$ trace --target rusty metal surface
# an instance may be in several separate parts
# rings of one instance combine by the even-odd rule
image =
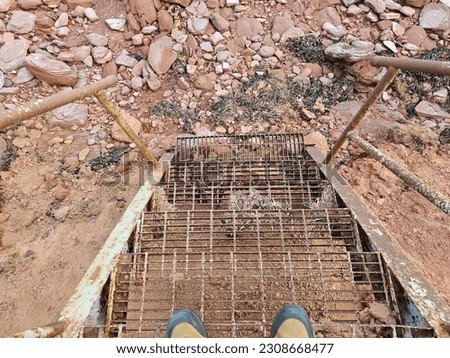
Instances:
[[[43,327],[39,327],[34,329],[30,329],[14,335],[13,338],[52,338],[60,336],[68,326],[68,321],[63,319],[59,321],[48,325]]]
[[[399,72],[399,69],[389,68],[383,77],[372,91],[364,104],[363,104],[354,117],[346,127],[341,135],[334,144],[330,152],[328,152],[324,160],[323,164],[328,164],[346,141],[348,132],[357,128],[362,121],[373,106],[379,99],[383,93],[389,85],[395,78]]]
[[[21,105],[14,109],[0,112],[0,130],[20,122],[62,106],[82,99],[88,96],[92,95],[101,90],[113,86],[117,83],[117,77],[112,75],[92,84],[79,88],[60,92],[50,97],[37,100],[29,104]]]
[[[433,189],[428,185],[422,181],[415,175],[394,161],[368,142],[359,136],[356,131],[350,131],[347,136],[351,140],[384,166],[403,180],[418,192],[448,215],[450,215],[450,200],[441,193]]]
[[[430,60],[412,59],[404,57],[400,58],[378,56],[370,57],[370,62],[372,66],[379,67],[390,67],[405,70],[433,74],[446,76],[450,76],[450,61],[436,61]]]
[[[346,181],[332,165],[323,165],[324,153],[315,147],[308,147],[307,150],[311,156],[315,159],[324,175],[332,182],[334,188],[347,207],[351,209],[358,222],[367,235],[373,249],[380,252],[391,272],[398,280],[412,301],[429,324],[435,330],[437,337],[450,337],[448,328],[450,324],[450,308],[431,284],[392,238],[390,234],[380,225],[372,212],[367,208],[358,195]]]
[[[93,305],[98,298],[115,264],[119,254],[123,252],[134,229],[135,229],[136,221],[146,207],[153,193],[153,187],[148,183],[141,187],[112,232],[105,242],[102,248],[88,269],[66,306],[61,313],[61,319],[67,320],[68,324],[62,335],[65,337],[75,337],[79,335],[79,331],[87,318]]]

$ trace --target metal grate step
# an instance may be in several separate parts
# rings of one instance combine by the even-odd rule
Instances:
[[[156,330],[145,330],[150,326],[163,326],[172,312],[181,307],[188,307],[200,313],[211,337],[268,336],[267,323],[271,323],[278,309],[287,302],[293,302],[305,307],[314,323],[361,323],[360,312],[374,301],[392,308],[382,265],[378,253],[299,253],[281,252],[263,253],[259,252],[241,253],[174,253],[168,254],[125,254],[121,256],[115,273],[113,298],[111,302],[111,333],[118,334],[112,327],[124,326],[128,335],[156,336]]]

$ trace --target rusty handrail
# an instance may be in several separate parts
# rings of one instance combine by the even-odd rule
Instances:
[[[356,131],[350,131],[347,136],[351,140],[388,169],[411,186],[418,192],[448,215],[450,215],[450,200],[441,193],[433,189],[428,185],[422,181],[414,174],[409,171],[384,154],[384,153],[359,136]]]
[[[369,96],[365,103],[363,104],[354,117],[346,127],[341,135],[327,154],[322,164],[329,164],[333,157],[340,149],[347,139],[347,134],[351,131],[357,128],[362,121],[365,117],[368,112],[379,99],[384,91],[395,78],[400,70],[397,69],[389,68],[386,73],[378,83]]]
[[[378,56],[374,56],[370,58],[370,65],[377,67],[390,67],[409,71],[420,72],[439,75],[450,76],[450,61],[438,61],[418,59],[402,58],[397,58]]]
[[[37,100],[29,104],[21,105],[16,108],[5,111],[0,113],[0,130],[4,129],[10,126],[32,118],[36,116],[70,103],[77,101],[94,94],[103,89],[105,89],[115,85],[118,81],[116,76],[112,75],[101,80],[89,85],[79,88],[60,92],[50,97]]]

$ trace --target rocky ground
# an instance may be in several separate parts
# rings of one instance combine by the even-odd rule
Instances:
[[[11,109],[66,89],[80,87],[112,74],[119,77],[118,85],[105,91],[111,100],[130,114],[129,123],[158,156],[172,146],[178,133],[233,134],[263,131],[277,133],[301,131],[325,148],[333,142],[385,71],[369,65],[365,58],[372,54],[444,60],[450,60],[450,0],[392,0],[259,0],[0,0],[0,111]],[[0,335],[5,335],[54,320],[139,185],[140,154],[94,98],[89,98],[0,131],[0,308]],[[450,145],[450,80],[443,77],[403,72],[388,89],[361,128],[364,136],[415,172],[435,188],[450,196],[449,173]],[[398,241],[450,303],[449,218],[359,150],[348,145],[334,162]]]

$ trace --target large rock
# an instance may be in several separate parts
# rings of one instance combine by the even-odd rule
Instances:
[[[77,73],[71,69],[68,65],[61,61],[55,60],[41,54],[35,53],[28,56],[24,59],[24,65],[35,77],[50,84],[67,86],[71,86],[75,84],[77,80]]]
[[[35,27],[36,15],[28,12],[20,11],[13,11],[10,19],[7,25],[7,31],[12,32],[16,34],[26,34],[32,31]]]
[[[436,30],[442,30],[446,32],[450,32],[450,8],[443,4],[430,3],[430,4],[425,5],[421,12],[420,16],[419,21],[420,26],[425,29]]]
[[[114,122],[111,131],[112,138],[118,141],[131,143],[132,141],[128,136],[122,129],[117,122]],[[123,111],[121,111],[121,114],[123,118],[128,124],[131,128],[136,134],[139,134],[141,129],[142,125],[140,121],[134,117]]]
[[[155,6],[153,0],[134,0],[134,1],[136,8],[138,19],[139,22],[142,27],[144,27],[151,24],[157,20],[157,15]]]
[[[206,31],[209,21],[208,19],[204,18],[189,18],[187,22],[188,30],[194,35],[201,35]]]
[[[26,10],[35,9],[39,6],[43,4],[42,0],[18,0],[17,2],[19,7]]]
[[[191,2],[191,0],[162,0],[162,1],[167,3],[181,5],[179,6],[185,7],[189,6]]]
[[[426,32],[422,27],[418,26],[413,26],[406,31],[404,35],[409,43],[413,44],[419,47],[421,46],[421,45],[427,37],[427,33]]]
[[[0,70],[5,72],[9,72],[14,70],[22,66],[30,44],[27,40],[20,39],[22,40],[16,40],[10,41],[4,44],[0,49]]]
[[[148,55],[148,61],[154,71],[158,74],[165,74],[170,68],[175,61],[177,57],[177,53],[162,43],[152,43],[149,48]]]
[[[273,21],[272,28],[272,33],[278,33],[280,36],[283,35],[286,30],[293,26],[294,26],[294,21],[288,16],[276,16]]]
[[[96,4],[96,0],[63,0],[63,3],[66,3],[71,10],[75,9],[77,6],[81,6],[84,8],[92,7]]]
[[[264,29],[261,23],[256,19],[243,16],[237,20],[237,28],[236,26],[237,37],[245,37],[250,38],[262,32]]]
[[[16,1],[12,0],[0,0],[0,12],[7,12],[11,7],[14,3]]]
[[[62,128],[69,128],[75,125],[82,126],[86,123],[88,115],[88,106],[84,104],[71,103],[67,105],[60,107],[52,111],[47,117],[47,122],[50,127],[58,126]]]

